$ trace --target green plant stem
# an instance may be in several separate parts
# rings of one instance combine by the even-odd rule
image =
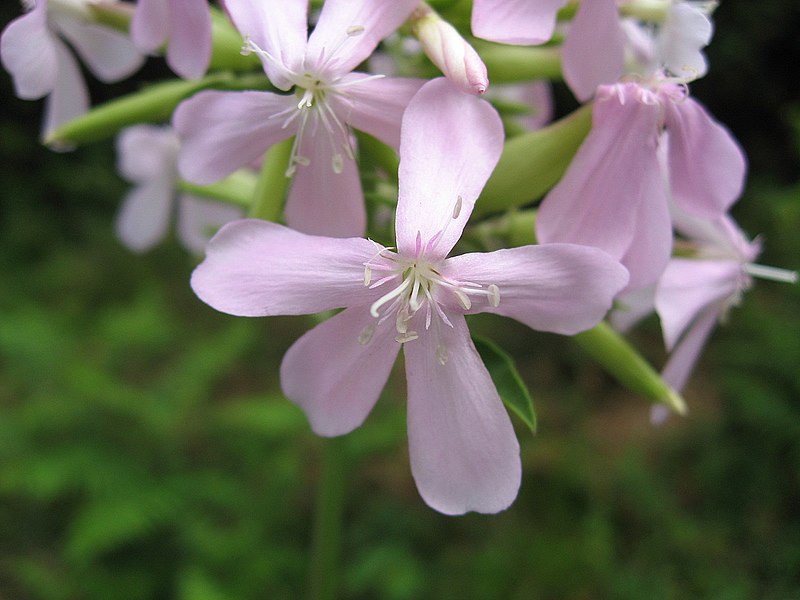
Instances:
[[[343,438],[322,438],[322,453],[321,470],[317,494],[317,502],[312,544],[309,577],[309,600],[335,600],[339,582],[338,574],[345,492],[345,444]]]
[[[265,155],[262,167],[256,186],[249,216],[255,218],[277,222],[281,216],[290,179],[285,173],[289,162],[293,138],[290,138],[272,146]]]

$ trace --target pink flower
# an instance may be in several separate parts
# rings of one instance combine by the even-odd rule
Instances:
[[[200,184],[210,183],[259,158],[274,143],[295,136],[287,176],[295,175],[285,211],[288,224],[304,232],[338,237],[364,234],[366,219],[350,128],[359,129],[397,147],[402,112],[422,81],[350,72],[368,57],[380,41],[406,19],[416,4],[416,0],[327,0],[311,37],[307,37],[306,0],[228,0],[225,5],[239,31],[246,37],[246,50],[257,53],[271,82],[281,90],[296,89],[294,96],[263,92],[201,92],[178,106],[173,122],[184,141],[178,166],[185,179]]]
[[[137,47],[146,52],[157,52],[164,43],[168,41],[166,60],[171,69],[183,78],[196,79],[204,75],[209,65],[212,44],[211,19],[207,0],[138,0],[131,24],[131,37]]]
[[[91,72],[104,82],[113,82],[127,77],[142,65],[144,58],[124,35],[106,27],[92,23],[87,0],[25,0],[23,4],[28,12],[14,20],[5,28],[0,39],[0,55],[4,68],[12,75],[17,96],[24,99],[37,99],[47,96],[43,129],[43,137],[65,122],[86,112],[89,106],[89,95],[79,66],[62,40],[66,40],[84,61]]]
[[[742,192],[746,167],[743,153],[725,128],[711,118],[700,104],[686,95],[686,89],[669,82],[655,81],[651,88],[633,82],[600,87],[593,108],[593,126],[561,181],[548,194],[542,203],[537,220],[537,233],[539,241],[578,243],[599,247],[622,262],[631,272],[630,290],[652,285],[663,272],[671,253],[672,229],[667,200],[667,186],[678,207],[691,214],[705,218],[721,218]],[[660,144],[667,144],[666,174],[662,174],[657,151]],[[669,133],[668,141],[662,133],[663,128]]]
[[[304,409],[315,432],[328,436],[346,434],[362,423],[376,401],[400,349],[404,347],[408,393],[408,432],[412,473],[422,497],[433,508],[449,515],[473,510],[488,513],[504,510],[517,495],[521,473],[518,442],[496,389],[469,336],[464,315],[487,311],[511,317],[533,328],[570,335],[590,327],[604,317],[613,297],[627,282],[627,272],[604,253],[592,248],[562,244],[523,247],[447,258],[471,214],[474,203],[503,149],[503,128],[496,112],[487,102],[461,92],[444,79],[428,82],[410,103],[404,117],[400,147],[399,198],[396,216],[397,250],[391,250],[367,239],[312,237],[269,222],[246,220],[226,225],[210,243],[205,261],[193,273],[192,286],[199,297],[216,309],[235,315],[258,316],[313,313],[343,307],[343,311],[305,334],[289,349],[280,368],[283,392]]]
[[[119,212],[116,227],[118,236],[127,247],[135,252],[143,252],[150,249],[166,236],[175,208],[177,176],[176,161],[179,144],[178,137],[171,128],[146,125],[139,125],[123,130],[117,139],[118,168],[123,177],[135,185],[125,198]],[[242,217],[242,211],[235,207],[195,197],[189,194],[177,194],[178,208],[178,237],[186,248],[198,254],[202,253],[209,238],[223,224]]]

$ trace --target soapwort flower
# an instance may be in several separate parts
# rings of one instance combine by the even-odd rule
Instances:
[[[166,62],[176,74],[188,79],[196,79],[202,77],[208,68],[212,46],[212,31],[211,18],[207,0],[138,0],[130,28],[131,38],[138,48],[146,52],[155,52],[167,42]]]
[[[222,225],[242,216],[242,211],[236,207],[199,198],[187,193],[176,194],[177,174],[176,161],[180,142],[175,132],[169,127],[138,125],[123,130],[117,138],[118,169],[124,178],[133,183],[134,187],[126,194],[117,218],[116,228],[118,237],[127,247],[135,252],[143,252],[150,249],[166,236],[177,201],[177,236],[186,248],[198,254],[202,253],[209,238]]]
[[[118,81],[132,74],[143,64],[144,58],[126,36],[107,27],[93,23],[88,0],[22,0],[26,13],[11,22],[4,30],[0,39],[0,58],[5,69],[12,75],[17,96],[24,99],[37,99],[47,96],[43,129],[44,137],[63,123],[86,112],[89,107],[89,94],[78,64],[64,41],[76,51],[93,74],[106,83]]]
[[[503,128],[496,111],[485,101],[461,92],[443,78],[428,82],[410,103],[403,118],[400,147],[399,196],[396,218],[397,249],[386,248],[370,240],[310,236],[267,221],[245,220],[228,224],[209,242],[206,259],[192,274],[192,288],[203,301],[223,312],[245,316],[305,314],[344,307],[343,311],[306,333],[288,351],[280,368],[284,394],[304,409],[315,432],[328,437],[347,433],[362,424],[378,397],[403,346],[408,389],[408,437],[412,472],[423,499],[433,508],[449,515],[473,511],[492,513],[506,508],[517,495],[521,474],[518,442],[501,399],[469,336],[465,315],[484,311],[508,316],[539,330],[571,335],[595,325],[608,311],[613,297],[627,283],[627,271],[599,249],[565,244],[531,246],[447,257],[461,235],[478,195],[503,151]]]
[[[366,219],[350,127],[366,132],[395,147],[399,142],[399,128],[403,110],[423,81],[350,72],[370,55],[382,38],[396,29],[412,13],[416,0],[327,0],[311,36],[307,36],[307,2],[303,0],[229,0],[224,4],[239,32],[246,38],[245,51],[257,54],[271,83],[280,90],[296,90],[294,94],[249,91],[239,92],[203,91],[179,105],[172,121],[183,140],[178,169],[187,180],[200,184],[212,183],[240,167],[258,160],[271,145],[294,136],[287,176],[295,176],[286,205],[287,224],[307,233],[344,237],[364,234]]]
[[[743,153],[728,131],[711,117],[700,103],[689,97],[685,87],[669,79],[656,78],[650,82],[628,82],[599,87],[593,106],[593,126],[562,179],[543,200],[537,220],[537,233],[539,241],[579,243],[599,247],[621,261],[631,272],[630,289],[642,288],[655,282],[664,270],[671,254],[672,228],[667,198],[668,191],[682,210],[702,218],[720,218],[740,196],[744,183],[746,164]],[[658,155],[659,145],[666,145],[665,167],[660,164]]]

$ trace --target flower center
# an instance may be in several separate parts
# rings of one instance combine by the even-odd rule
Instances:
[[[474,299],[484,299],[494,308],[500,303],[500,290],[494,283],[484,287],[477,283],[455,280],[441,273],[444,261],[430,262],[420,252],[413,258],[404,257],[383,247],[375,257],[364,265],[364,284],[372,290],[393,282],[396,286],[375,301],[370,308],[370,313],[376,320],[364,329],[359,337],[359,343],[364,344],[369,342],[376,327],[393,317],[397,334],[395,340],[402,344],[419,338],[419,332],[411,329],[411,322],[417,314],[424,315],[425,331],[433,326],[438,339],[442,337],[438,333],[442,324],[453,328],[452,324],[447,315],[448,311],[461,309],[466,312],[470,310]],[[448,355],[446,347],[439,341],[436,347],[436,357],[442,365],[446,364]],[[373,275],[380,275],[374,282]]]
[[[318,67],[300,72],[291,71],[247,37],[242,50],[243,55],[254,52],[272,64],[278,66],[295,86],[298,104],[268,117],[270,118],[285,118],[282,129],[297,121],[297,132],[295,136],[286,173],[287,178],[293,176],[298,165],[307,166],[311,164],[311,158],[306,154],[309,144],[326,143],[330,146],[331,168],[337,174],[342,174],[344,167],[344,158],[355,160],[350,127],[340,114],[348,96],[347,88],[384,77],[377,75],[346,79],[342,77],[332,78],[325,74],[329,65],[348,39],[362,34],[365,27],[355,25],[348,28],[341,42],[322,56]],[[318,135],[325,139],[319,141]]]

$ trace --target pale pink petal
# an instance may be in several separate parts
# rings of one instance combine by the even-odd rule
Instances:
[[[688,2],[678,2],[670,6],[667,15],[667,19],[660,29],[658,39],[659,52],[662,62],[673,75],[683,78],[696,79],[705,75],[707,71],[707,62],[701,50],[710,42],[713,31],[713,25],[708,16],[699,8]]]
[[[640,321],[654,312],[655,308],[654,304],[655,300],[655,286],[650,286],[623,293],[615,299],[614,307],[609,316],[609,321],[615,330],[625,333],[633,327]]]
[[[404,345],[405,361],[408,386],[408,431],[411,468],[419,493],[427,504],[442,513],[455,515],[467,512],[496,513],[508,507],[516,497],[521,479],[519,448],[511,422],[488,372],[473,345],[464,318],[451,316],[453,328],[442,326],[438,336],[431,329],[417,339]],[[437,359],[441,352],[436,350],[439,343],[447,349],[448,359],[444,365]]]
[[[650,170],[642,174],[646,189],[651,190],[648,196],[637,208],[635,235],[621,262],[629,271],[630,279],[627,289],[632,290],[651,286],[656,283],[666,267],[672,252],[673,237],[666,189],[663,174]],[[651,176],[651,181],[645,180]]]
[[[271,222],[250,219],[231,222],[224,226],[208,244],[206,258],[193,272],[191,283],[193,289],[200,299],[219,311],[240,316],[264,316],[309,314],[352,305],[369,305],[375,298],[376,292],[364,286],[364,264],[375,256],[380,247],[368,240],[359,238],[345,239],[309,236]]]
[[[731,260],[704,260],[675,258],[671,260],[660,280],[656,290],[655,305],[660,318],[667,350],[672,349],[688,326],[707,307],[718,303],[735,295],[741,284],[742,278],[741,264]]]
[[[197,254],[202,254],[208,242],[219,229],[225,224],[243,217],[243,210],[239,207],[208,199],[198,198],[188,194],[182,194],[179,198],[177,233],[180,240],[187,249]]]
[[[57,77],[54,89],[47,98],[45,104],[45,114],[43,128],[43,138],[58,127],[70,120],[85,113],[89,107],[89,96],[85,81],[76,60],[62,42],[58,40],[53,40],[57,55],[58,65]]]
[[[149,125],[137,125],[125,129],[119,134],[116,141],[117,159],[117,168],[121,175],[130,182],[143,182],[158,178],[176,178],[175,162],[179,145],[178,139],[174,131],[168,127]]]
[[[83,23],[78,19],[61,17],[58,22],[59,30],[74,48],[89,69],[97,78],[106,83],[118,81],[132,74],[141,67],[145,59],[129,38],[120,32],[101,25]]]
[[[472,302],[472,312],[490,312],[511,317],[537,330],[571,335],[592,327],[604,317],[611,307],[613,299],[627,285],[628,277],[626,269],[604,252],[595,248],[570,244],[549,244],[505,249],[489,253],[471,253],[447,259],[443,270],[446,276],[457,281],[474,283],[486,286],[494,284],[499,288],[500,306],[493,307],[487,303]]]
[[[472,32],[477,37],[508,44],[540,44],[549,40],[553,34],[558,10],[566,4],[568,0],[474,0],[472,16]]]
[[[12,75],[16,95],[23,99],[38,99],[50,93],[55,86],[58,73],[58,59],[56,47],[56,40],[47,25],[47,4],[40,1],[34,9],[10,22],[3,31],[0,40],[0,57],[3,67]]]
[[[294,84],[289,76],[291,72],[302,74],[303,63],[307,42],[307,22],[308,0],[226,0],[225,6],[235,26],[245,39],[249,38],[262,50],[270,55],[272,59],[260,56],[266,73],[272,83],[281,90],[288,90]]]
[[[173,71],[182,77],[190,79],[197,79],[204,75],[208,67],[211,55],[212,38],[211,19],[207,0],[172,0],[170,14],[170,37],[167,52],[167,63]]]
[[[185,179],[201,185],[213,183],[259,158],[272,145],[295,134],[297,126],[296,121],[283,128],[287,115],[275,116],[289,109],[296,108],[296,98],[265,92],[246,91],[242,92],[202,91],[179,105],[173,116],[173,125],[181,138],[182,145],[178,161],[179,171]]]
[[[145,184],[136,186],[127,194],[117,217],[116,228],[117,234],[123,244],[135,252],[143,252],[154,246],[165,237],[169,227],[173,203],[174,187],[174,181],[170,178],[153,179]]]
[[[358,169],[355,162],[343,155],[341,173],[335,172],[332,163],[333,152],[326,136],[319,132],[316,137],[304,136],[302,154],[311,161],[307,167],[298,163],[288,196],[285,211],[287,225],[305,233],[335,237],[355,237],[364,235],[366,228],[366,212]]]
[[[445,257],[458,240],[480,193],[502,152],[504,135],[502,123],[495,109],[485,101],[462,92],[445,79],[439,78],[425,84],[409,104],[403,118],[401,134],[399,176],[399,198],[396,216],[397,247],[402,254],[414,255],[418,236],[426,247],[426,256],[432,259]]]
[[[723,309],[721,305],[716,304],[708,307],[700,313],[691,325],[684,336],[673,350],[662,372],[662,379],[677,391],[682,390],[688,380],[701,352],[720,317]]]
[[[369,57],[380,41],[398,28],[408,18],[419,0],[327,0],[323,5],[321,14],[314,30],[308,39],[307,67],[334,77],[348,73]]]
[[[487,92],[487,99],[504,101],[522,105],[529,111],[525,114],[514,115],[510,118],[526,130],[533,131],[544,126],[552,120],[554,112],[552,88],[548,82],[542,81],[533,82],[493,84]]]
[[[425,80],[413,78],[389,77],[385,78],[369,80],[360,85],[351,85],[347,90],[347,95],[342,97],[332,96],[331,101],[336,103],[337,114],[341,114],[344,120],[354,128],[368,133],[394,148],[398,148],[400,143],[400,127],[403,114],[409,102],[425,82]],[[368,77],[362,73],[351,73],[342,78],[341,82],[349,82]]]
[[[637,220],[640,206],[664,202],[664,187],[656,154],[660,110],[658,105],[643,102],[639,99],[640,89],[634,83],[600,88],[601,92],[593,106],[593,126],[559,184],[550,191],[540,206],[536,224],[538,240],[543,243],[564,242],[600,247],[616,259],[622,259],[637,234]]]
[[[577,98],[585,102],[593,96],[598,85],[615,83],[624,71],[625,47],[625,36],[619,21],[619,16],[615,0],[591,0],[587,2],[581,2],[562,48],[562,66],[565,80]]]
[[[153,52],[159,49],[166,41],[170,32],[170,19],[169,0],[137,0],[135,10],[130,27],[131,38],[138,48],[146,52]]]
[[[668,155],[671,190],[676,203],[684,210],[702,216],[712,218],[720,216],[729,209],[742,193],[746,169],[746,160],[742,151],[727,129],[711,118],[702,105],[688,96],[681,102],[664,102],[666,110],[666,124],[669,135],[669,146]]]
[[[400,348],[394,337],[396,333],[392,324],[386,323],[376,328],[370,337],[361,334],[376,323],[366,305],[347,309],[309,331],[290,347],[283,359],[280,370],[281,386],[286,397],[295,402],[304,410],[315,433],[326,437],[346,434],[362,424],[377,400],[386,382]]]

